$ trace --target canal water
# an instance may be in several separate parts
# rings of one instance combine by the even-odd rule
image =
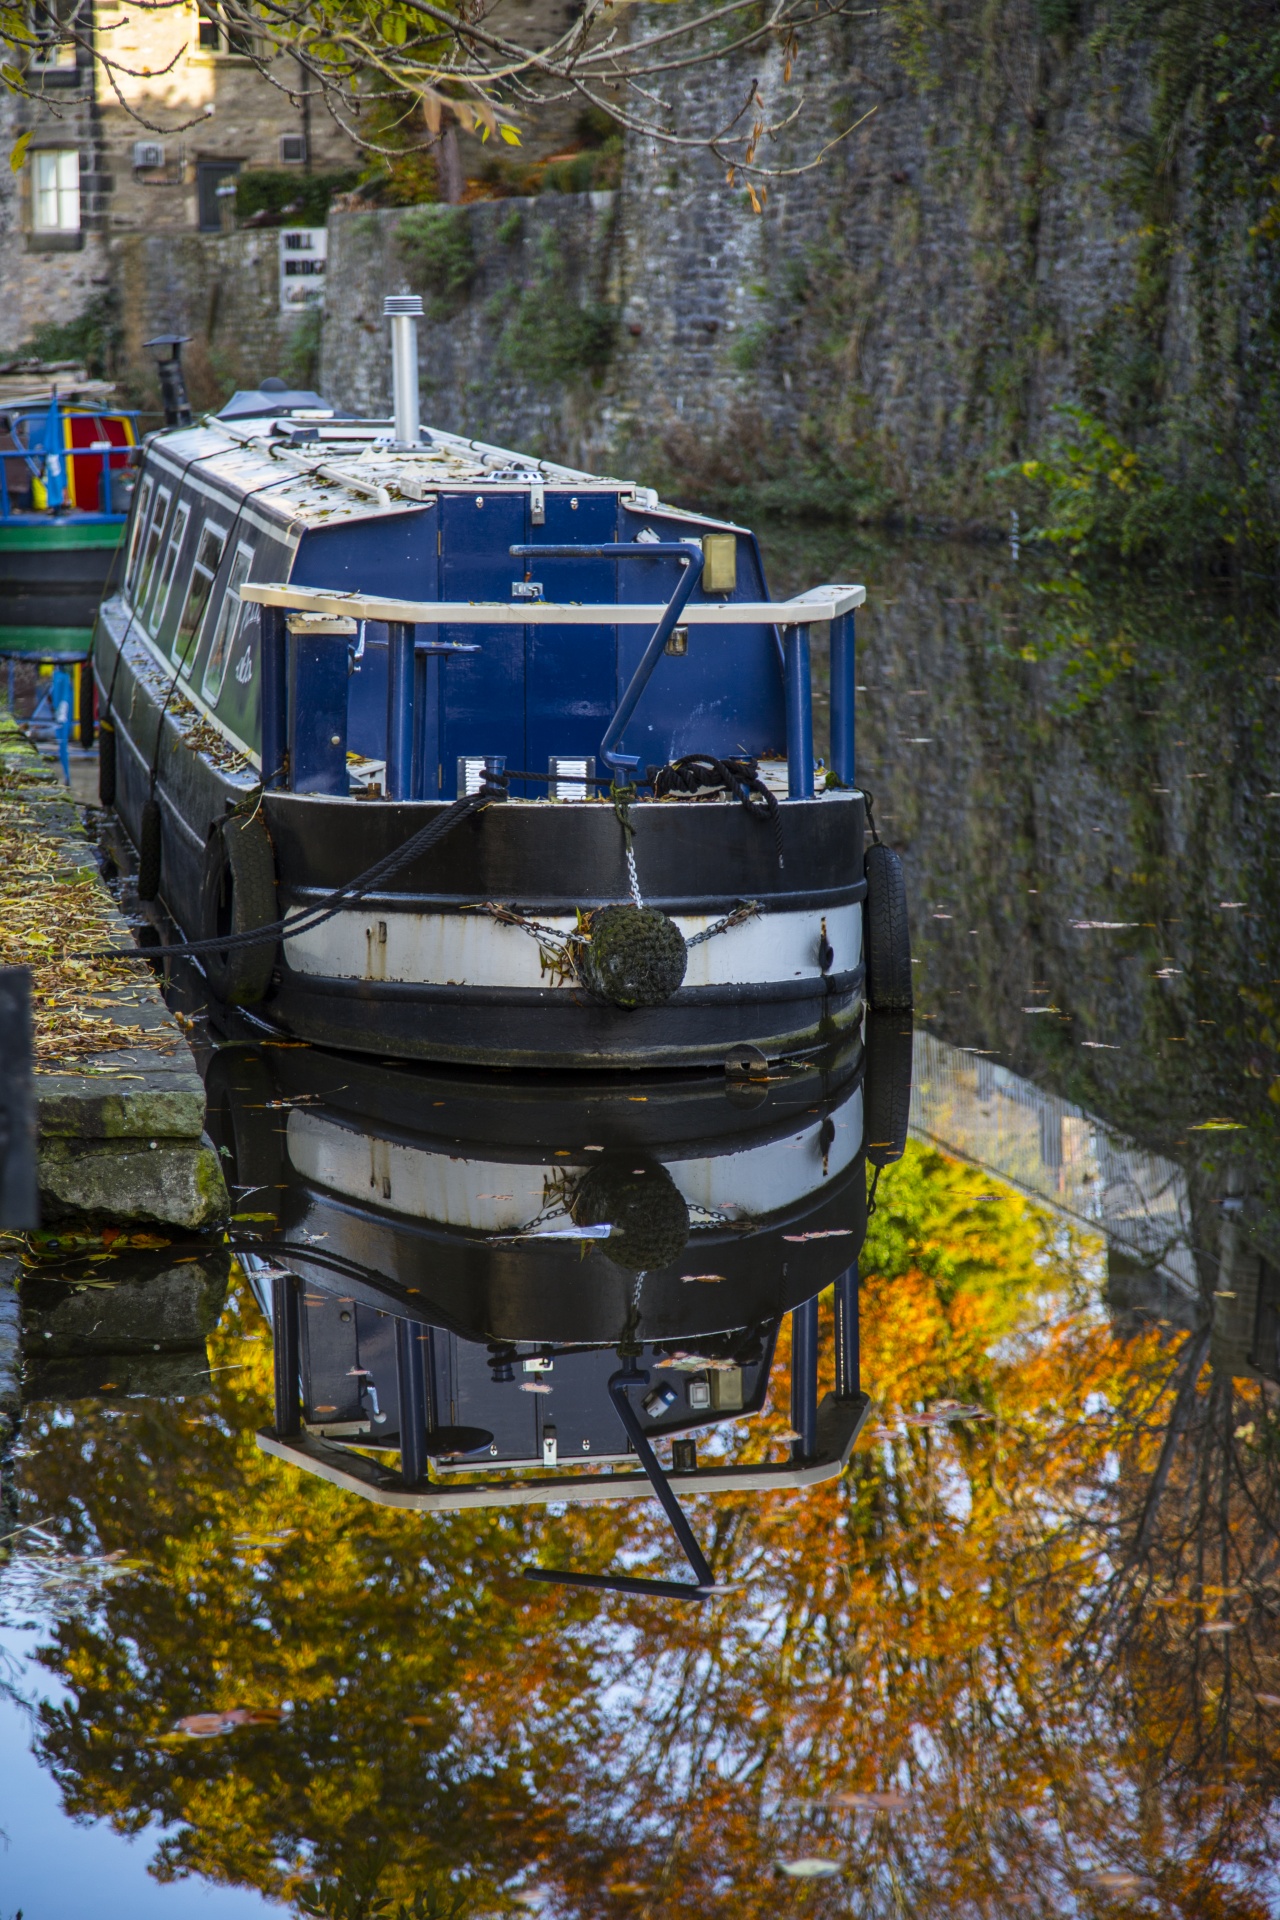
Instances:
[[[187,996],[237,1214],[228,1246],[44,1237],[24,1282],[25,1408],[6,1478],[0,1570],[0,1917],[170,1915],[482,1916],[1276,1914],[1280,1892],[1280,637],[1245,593],[1219,585],[1095,580],[1034,554],[783,527],[769,541],[774,589],[861,578],[859,756],[879,830],[908,860],[918,987],[913,1035],[892,1020],[868,1054],[773,1074],[533,1086],[325,1057],[248,1026],[216,1033]],[[533,1582],[525,1568],[688,1582],[689,1566],[654,1500],[583,1503],[572,1490],[637,1472],[608,1389],[620,1345],[671,1398],[653,1416],[662,1463],[720,1474],[725,1491],[680,1496],[722,1590],[707,1602]],[[298,1303],[307,1432],[278,1438],[270,1310],[287,1262]],[[437,1508],[405,1498],[392,1437],[414,1378],[429,1382]],[[550,1502],[500,1505],[458,1493],[487,1459],[558,1477]],[[815,1329],[801,1304],[818,1287],[816,1432],[807,1395]],[[877,1172],[906,1102],[912,1072],[906,1152]],[[805,1474],[859,1429],[846,1472]]]

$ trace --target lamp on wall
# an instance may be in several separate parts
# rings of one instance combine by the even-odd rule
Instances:
[[[181,360],[181,347],[191,336],[168,335],[155,336],[142,344],[157,351],[158,372],[166,427],[190,427],[193,423],[192,412],[186,389]],[[170,350],[167,358],[163,352],[166,348]]]

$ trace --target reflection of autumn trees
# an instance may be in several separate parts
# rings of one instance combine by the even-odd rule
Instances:
[[[69,1511],[72,1544],[126,1548],[138,1564],[106,1588],[99,1611],[63,1620],[47,1657],[70,1684],[75,1711],[47,1716],[42,1739],[72,1807],[136,1827],[152,1815],[175,1825],[160,1866],[287,1891],[292,1874],[339,1870],[382,1846],[396,1893],[469,1876],[475,1913],[491,1912],[519,1874],[563,1914],[770,1916],[793,1910],[915,1916],[1120,1911],[1257,1920],[1276,1910],[1267,1825],[1280,1718],[1255,1697],[1280,1690],[1275,1631],[1279,1439],[1260,1390],[1204,1366],[1208,1343],[1152,1327],[1121,1335],[1099,1309],[1093,1253],[981,1175],[914,1148],[884,1176],[864,1258],[862,1370],[880,1413],[848,1477],[803,1495],[711,1500],[696,1519],[718,1565],[747,1588],[700,1611],[526,1587],[517,1576],[524,1557],[602,1566],[621,1543],[659,1563],[669,1545],[647,1508],[423,1520],[369,1508],[260,1457],[247,1436],[266,1398],[266,1353],[246,1319],[223,1324],[215,1366],[250,1356],[245,1371],[218,1374],[212,1400],[138,1414],[78,1409],[76,1425],[30,1429],[24,1498],[41,1512]],[[206,1743],[165,1737],[175,1718],[201,1707],[287,1703],[285,1721]],[[841,1878],[790,1887],[772,1865],[811,1854],[840,1862]],[[922,1411],[944,1399],[984,1407],[989,1420],[923,1422]],[[882,1804],[837,1805],[847,1792],[882,1795]]]

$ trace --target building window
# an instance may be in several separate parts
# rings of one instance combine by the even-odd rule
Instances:
[[[43,74],[63,73],[73,74],[78,64],[77,46],[74,36],[78,24],[79,0],[44,0],[43,4],[33,6],[30,13],[30,29],[34,44],[27,58],[31,72]]]
[[[80,174],[78,153],[75,149],[38,151],[32,156],[33,228],[36,233],[74,233],[80,230]]]
[[[280,159],[282,163],[304,163],[307,159],[307,143],[305,135],[298,133],[287,133],[280,136]]]
[[[221,5],[217,0],[202,0],[199,7],[198,46],[204,52],[250,56],[253,51],[251,30],[236,16],[239,10]]]

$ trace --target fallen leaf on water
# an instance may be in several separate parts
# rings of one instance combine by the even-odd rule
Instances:
[[[839,1863],[826,1859],[815,1857],[806,1857],[793,1861],[776,1863],[780,1871],[785,1875],[794,1879],[814,1879],[834,1877],[840,1874],[843,1869]]]
[[[260,1708],[237,1708],[222,1712],[209,1712],[192,1714],[179,1719],[175,1724],[175,1730],[191,1738],[212,1738],[232,1732],[241,1727],[255,1725],[275,1725],[282,1719],[280,1709]]]
[[[902,1792],[893,1790],[875,1791],[853,1790],[835,1794],[833,1804],[858,1810],[891,1812],[904,1810],[910,1803],[909,1797]]]
[[[646,1884],[635,1882],[617,1882],[608,1886],[606,1890],[610,1895],[618,1897],[637,1896],[647,1894],[650,1890]]]

